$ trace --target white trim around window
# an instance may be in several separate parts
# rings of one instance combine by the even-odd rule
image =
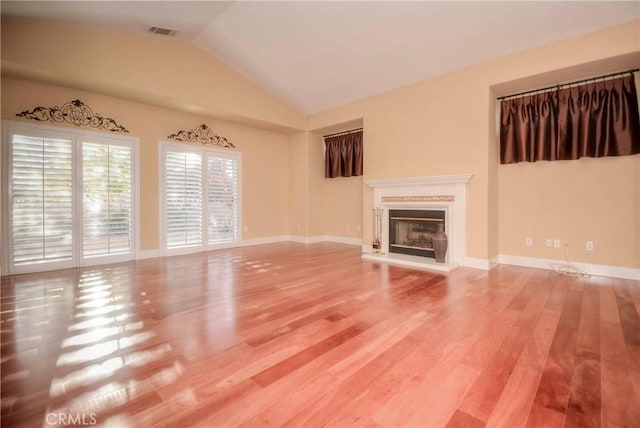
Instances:
[[[219,149],[176,142],[160,141],[158,158],[159,172],[159,220],[160,252],[162,256],[169,255],[186,254],[240,246],[242,241],[241,152],[227,149]],[[221,187],[226,192],[224,196],[214,192],[211,185],[222,172],[226,184]],[[183,219],[173,219],[172,231],[169,228],[170,222],[168,218],[173,208],[175,214],[177,209],[184,210]],[[184,202],[177,208],[175,192],[179,192],[178,185],[184,186]],[[174,187],[173,204],[167,194],[169,185]],[[175,237],[177,233],[185,234],[182,243]],[[172,171],[168,171],[167,158],[171,164]],[[184,162],[184,169],[179,164],[180,156]],[[221,233],[215,240],[211,233]],[[200,165],[195,164],[197,158]],[[220,214],[222,209],[226,214]],[[215,223],[225,223],[220,226]],[[180,179],[179,174],[185,175]]]
[[[139,251],[139,140],[135,137],[63,127],[13,121],[3,121],[3,129],[1,170],[3,183],[0,209],[2,213],[2,273],[6,275],[102,264],[133,260]],[[14,184],[14,136],[38,139],[49,139],[52,143],[52,162],[64,161],[63,175],[58,179],[55,164],[51,170],[50,181],[63,183],[59,186],[43,184],[41,193],[48,197],[55,195],[59,201],[58,192],[62,192],[68,200],[62,204],[67,233],[59,240],[72,248],[59,259],[17,263],[14,252],[14,190],[19,184]],[[101,148],[101,153],[106,153],[107,168],[97,167],[94,172],[94,183],[100,183],[99,177],[104,174],[108,189],[107,202],[112,207],[105,209],[96,203],[109,220],[109,233],[118,226],[118,217],[113,217],[117,206],[123,226],[120,230],[120,247],[112,244],[108,237],[108,250],[94,250],[94,256],[89,256],[84,241],[84,220],[89,214],[83,201],[85,190],[83,186],[83,147]],[[33,180],[38,168],[30,170],[23,168],[27,178]],[[29,183],[22,183],[22,191],[31,191]],[[23,145],[22,149],[27,160],[29,147]],[[43,166],[41,174],[47,174],[47,167]],[[43,225],[44,234],[49,233]],[[47,159],[43,153],[42,160]]]

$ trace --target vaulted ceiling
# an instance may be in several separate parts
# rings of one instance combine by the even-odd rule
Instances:
[[[542,1],[530,2],[508,1],[410,1],[406,2],[358,1],[235,1],[231,2],[203,1],[98,1],[76,2],[52,1],[1,1],[2,15],[41,18],[104,27],[118,31],[145,33],[153,26],[176,30],[174,37],[189,40],[282,100],[304,113],[310,114],[367,97],[440,74],[511,53],[640,18],[640,2],[592,1]]]

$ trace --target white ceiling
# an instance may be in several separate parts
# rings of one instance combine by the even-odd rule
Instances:
[[[473,64],[536,46],[640,18],[640,1],[538,1],[534,2],[502,1],[491,2],[479,1],[354,1],[244,1],[224,2],[202,1],[96,1],[74,2],[46,1],[1,1],[2,15],[24,16],[76,22],[131,32],[146,32],[152,25],[177,30],[177,36],[191,41],[276,96],[305,113],[314,113]]]

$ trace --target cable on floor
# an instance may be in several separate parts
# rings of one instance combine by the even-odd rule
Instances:
[[[580,277],[589,278],[591,275],[587,272],[571,264],[569,260],[568,253],[568,244],[565,244],[565,260],[566,264],[558,265],[550,262],[550,266],[555,272],[565,276],[576,277]]]

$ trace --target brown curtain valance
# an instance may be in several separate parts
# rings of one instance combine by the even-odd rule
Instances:
[[[351,133],[329,137],[325,137],[325,178],[359,176],[363,174],[363,131],[358,131]]]
[[[500,149],[501,164],[521,162],[533,162],[541,160],[566,160],[587,157],[622,156],[640,153],[640,120],[634,77],[632,75],[608,80],[590,82],[576,86],[509,99],[501,100]]]

